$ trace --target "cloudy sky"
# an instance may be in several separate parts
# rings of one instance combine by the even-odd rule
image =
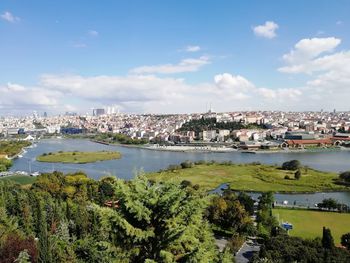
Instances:
[[[272,1],[246,0],[242,1],[222,0],[155,0],[105,1],[63,0],[57,1],[35,0],[0,0],[0,115],[30,113],[34,110],[55,114],[67,111],[90,112],[92,108],[116,105],[122,112],[143,113],[170,113],[203,112],[210,103],[215,111],[255,110],[291,110],[295,111],[314,110],[350,110],[350,1],[298,0]]]

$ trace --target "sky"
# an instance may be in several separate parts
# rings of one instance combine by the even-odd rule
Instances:
[[[72,111],[80,113],[91,113],[93,108],[113,106],[126,113],[183,113],[204,112],[211,106],[214,111],[266,110],[300,111],[327,110],[350,110],[350,10],[350,0],[287,0],[281,1],[239,0],[131,0],[127,1],[67,0],[54,1],[40,0],[0,0],[0,115],[20,115],[35,111],[56,114]]]

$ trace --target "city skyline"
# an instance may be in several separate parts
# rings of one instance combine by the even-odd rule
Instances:
[[[48,4],[44,1],[23,2],[5,0],[0,3],[0,33],[3,37],[0,43],[1,70],[0,83],[0,115],[22,115],[34,110],[54,114],[74,111],[80,113],[90,112],[92,108],[98,108],[113,105],[123,112],[142,113],[171,113],[204,112],[209,102],[217,112],[244,110],[278,110],[293,111],[324,110],[331,111],[335,108],[341,111],[349,110],[347,99],[350,95],[350,39],[347,30],[350,20],[347,15],[350,10],[350,3],[346,1],[329,2],[325,1],[263,1],[226,1],[212,2],[166,1],[133,1],[129,3],[114,3],[110,1],[105,4],[63,1]]]

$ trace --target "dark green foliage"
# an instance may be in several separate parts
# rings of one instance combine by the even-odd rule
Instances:
[[[350,171],[348,171],[340,173],[339,178],[341,180],[345,182],[350,183]]]
[[[199,132],[203,131],[204,130],[217,130],[221,129],[234,130],[245,129],[249,129],[266,128],[262,125],[254,124],[244,124],[241,122],[217,122],[216,118],[203,118],[194,120],[196,119],[191,120],[183,125],[179,130],[180,131],[195,131],[195,132],[198,137]]]
[[[145,139],[142,139],[132,138],[126,135],[118,133],[117,134],[109,133],[105,133],[103,134],[99,134],[95,136],[94,137],[93,139],[101,142],[110,143],[117,143],[131,145],[140,145],[148,143],[149,142]]]
[[[127,183],[121,180],[117,180],[115,184],[115,197],[119,202],[120,206],[115,209],[95,207],[96,211],[100,214],[103,223],[102,227],[109,233],[114,245],[120,247],[123,252],[118,256],[130,259],[126,262],[143,262],[150,260],[149,262],[171,262],[175,261],[184,262],[198,262],[200,258],[205,258],[207,262],[216,262],[218,259],[218,255],[214,247],[213,238],[208,228],[208,226],[202,218],[205,204],[202,198],[195,193],[188,191],[179,185],[168,183],[159,184],[159,183],[150,184],[146,178],[142,177],[141,177]]]
[[[341,240],[341,244],[349,250],[350,250],[350,233],[345,233],[347,234],[342,235]]]
[[[274,201],[274,196],[272,192],[265,192],[267,193],[262,193],[262,194],[259,198],[259,200],[258,211],[256,220],[258,224],[258,231],[261,237],[268,238],[269,235],[271,235],[273,228],[277,227],[278,223],[276,219],[272,214],[272,209]]]
[[[327,228],[323,227],[322,244],[323,248],[328,249],[333,249],[334,247],[334,240],[331,234],[331,230]]]
[[[301,170],[299,169],[295,172],[294,177],[297,181],[298,180],[301,178]]]
[[[255,214],[254,213],[254,201],[249,195],[244,192],[240,192],[238,196],[238,198],[239,202],[243,205],[246,211],[251,215]]]
[[[314,262],[321,263],[332,262],[343,263],[350,262],[350,254],[342,249],[334,247],[333,249],[326,249],[322,247],[322,243],[319,239],[311,240],[304,240],[300,238],[296,237],[291,237],[285,234],[281,234],[274,237],[265,240],[258,255],[257,254],[251,262],[261,262],[259,258],[265,258],[267,261],[266,262],[290,263],[295,262]]]
[[[182,169],[185,169],[194,167],[194,163],[190,161],[187,161],[183,162],[180,164]]]
[[[320,208],[325,208],[329,210],[333,209],[337,209],[338,207],[338,203],[335,199],[331,198],[326,198],[328,199],[324,199],[320,204],[319,202],[317,206]]]
[[[293,160],[285,162],[282,164],[282,169],[285,170],[297,170],[301,168],[301,164],[300,161],[296,160]]]

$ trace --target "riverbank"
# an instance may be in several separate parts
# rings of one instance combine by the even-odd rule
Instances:
[[[309,193],[335,191],[349,191],[350,189],[344,186],[335,184],[338,174],[330,172],[324,172],[308,168],[301,168],[302,177],[298,180],[294,179],[294,175],[295,171],[282,170],[279,166],[256,164],[229,164],[207,163],[205,164],[198,164],[191,168],[168,170],[155,173],[149,173],[147,176],[151,179],[157,181],[168,181],[181,182],[185,180],[190,182],[194,185],[198,184],[203,190],[212,190],[225,183],[229,184],[232,190],[254,192],[264,192],[271,191],[281,193]]]
[[[36,160],[40,162],[61,163],[73,163],[82,164],[91,163],[99,161],[103,161],[120,159],[122,155],[118,152],[105,151],[91,152],[77,152],[79,151],[68,152],[58,151],[60,152],[50,153],[45,153],[37,157]]]

